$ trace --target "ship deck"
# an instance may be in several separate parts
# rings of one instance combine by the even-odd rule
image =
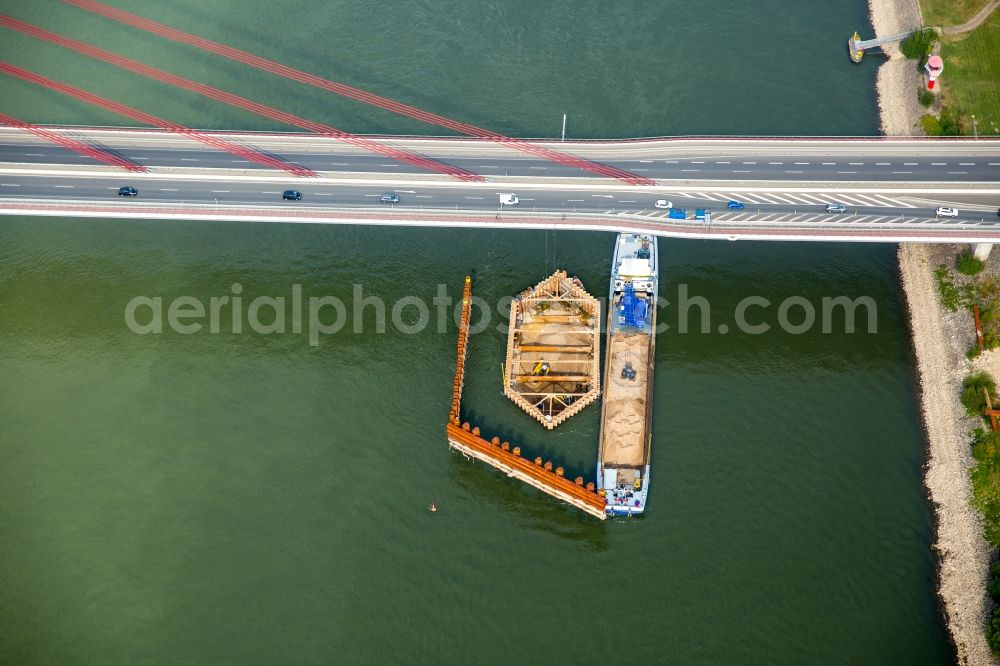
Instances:
[[[647,388],[649,369],[650,336],[643,334],[628,334],[623,331],[617,331],[609,338],[607,369],[604,391],[604,411],[601,459],[606,468],[624,466],[639,467],[645,464],[647,420]],[[622,371],[629,362],[636,373],[634,380],[622,377]]]

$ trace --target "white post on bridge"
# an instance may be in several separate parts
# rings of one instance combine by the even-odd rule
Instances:
[[[561,141],[564,142],[565,140],[567,114],[563,114],[562,126]]]

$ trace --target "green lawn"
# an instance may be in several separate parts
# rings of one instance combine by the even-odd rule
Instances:
[[[939,27],[964,23],[976,13],[988,0],[920,0],[920,5],[925,25]]]
[[[977,29],[960,37],[945,38],[942,44],[941,54],[945,62],[945,68],[941,80],[945,103],[959,112],[963,119],[963,133],[973,134],[971,117],[974,113],[979,135],[1000,135],[1000,9],[998,9]]]

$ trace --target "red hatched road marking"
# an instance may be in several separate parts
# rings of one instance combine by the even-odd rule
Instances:
[[[600,164],[580,157],[509,137],[466,123],[460,122],[350,86],[325,79],[259,56],[178,30],[157,22],[90,0],[63,0],[67,3],[139,29],[225,57],[271,73],[425,122],[447,128],[460,133],[502,144],[547,160],[638,185],[655,185],[655,180],[637,175],[619,168]]]

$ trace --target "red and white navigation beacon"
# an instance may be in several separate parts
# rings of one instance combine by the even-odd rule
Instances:
[[[928,58],[925,68],[928,77],[927,88],[929,90],[934,90],[936,81],[943,71],[943,59],[938,55],[933,55]]]

